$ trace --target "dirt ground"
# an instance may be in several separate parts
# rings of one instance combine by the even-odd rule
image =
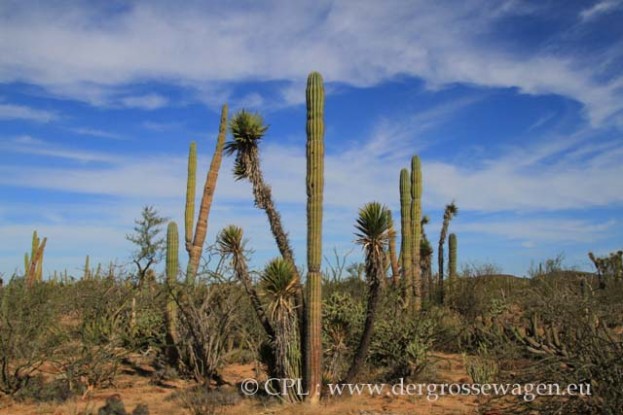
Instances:
[[[474,396],[440,396],[436,401],[423,396],[401,396],[390,393],[372,396],[368,393],[325,398],[318,407],[310,407],[304,404],[294,405],[282,404],[272,400],[242,398],[233,406],[223,406],[214,410],[213,414],[232,415],[236,414],[313,415],[399,415],[440,414],[457,415],[478,413],[478,398]],[[115,388],[89,391],[85,396],[60,404],[41,403],[37,404],[16,403],[8,400],[0,401],[0,414],[13,415],[68,415],[97,414],[97,410],[105,404],[107,398],[116,395],[120,396],[129,414],[139,404],[147,404],[151,415],[187,414],[193,415],[175,395],[195,385],[191,382],[177,381],[155,385],[150,382],[150,377],[128,370],[119,377]],[[435,356],[435,382],[460,383],[469,383],[461,355],[439,355]],[[223,372],[224,379],[234,385],[248,378],[256,378],[253,364],[246,365],[230,365]],[[238,386],[231,386],[230,393],[239,390]]]

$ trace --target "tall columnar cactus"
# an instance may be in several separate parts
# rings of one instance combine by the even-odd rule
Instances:
[[[187,188],[186,194],[185,215],[185,248],[189,253],[191,249],[193,240],[193,230],[195,210],[196,178],[197,159],[196,148],[196,142],[192,141],[190,145],[188,159]]]
[[[388,229],[388,249],[389,263],[391,268],[392,274],[392,285],[397,286],[399,282],[399,269],[398,260],[396,252],[396,232],[394,227],[392,214],[390,209],[386,210]]]
[[[32,286],[36,282],[40,282],[42,278],[42,266],[44,251],[47,240],[45,237],[42,242],[34,230],[31,247],[31,255],[25,254],[25,279],[28,286]]]
[[[413,303],[413,275],[411,271],[412,265],[412,244],[411,203],[411,184],[408,170],[405,168],[400,171],[400,191],[401,213],[401,231],[402,235],[401,246],[401,256],[402,280],[405,306],[410,307]]]
[[[318,72],[313,72],[308,76],[306,93],[307,115],[307,174],[306,178],[307,190],[307,260],[308,264],[306,318],[307,329],[305,342],[306,378],[310,402],[318,403],[321,388],[322,360],[322,309],[321,285],[322,231],[324,172],[324,89],[322,76]]]
[[[177,317],[177,305],[175,301],[177,277],[179,270],[179,238],[177,224],[171,220],[168,225],[167,229],[166,250],[166,284],[169,295],[167,297],[165,313],[166,331],[166,338],[167,348],[166,353],[170,364],[175,365],[177,362],[178,355],[176,346],[177,342],[177,329],[176,325]]]
[[[90,259],[89,255],[86,255],[85,259],[85,263],[83,269],[83,279],[89,279],[91,278]]]
[[[420,158],[415,154],[411,161],[411,215],[412,241],[412,274],[414,301],[412,307],[413,311],[420,311],[422,303],[422,288],[421,277],[420,254],[420,247],[422,236],[422,228],[421,224],[422,212],[421,206],[422,190],[422,178]]]
[[[451,292],[456,284],[457,272],[457,238],[455,233],[450,233],[448,242],[449,246],[449,289]]]
[[[186,278],[187,283],[193,283],[197,273],[205,239],[207,234],[208,218],[216,186],[218,175],[220,169],[227,130],[227,124],[228,108],[226,104],[222,106],[219,130],[216,147],[205,182],[199,213],[194,235],[191,239],[192,222],[194,215],[194,201],[195,197],[194,193],[196,176],[196,150],[195,145],[191,144],[189,155],[189,161],[185,218],[186,246],[189,256]]]

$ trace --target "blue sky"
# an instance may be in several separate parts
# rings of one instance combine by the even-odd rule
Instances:
[[[334,247],[352,261],[360,260],[360,249],[352,243],[357,208],[374,199],[387,204],[399,218],[398,176],[413,154],[421,155],[424,179],[424,211],[432,220],[426,231],[436,247],[444,205],[455,200],[461,211],[450,226],[458,235],[460,264],[495,263],[506,272],[525,275],[530,265],[564,252],[567,265],[589,270],[588,250],[602,255],[622,247],[623,145],[623,1],[615,0],[589,1],[343,1],[240,1],[226,6],[221,2],[188,1],[182,8],[175,2],[8,1],[0,2],[0,272],[7,276],[20,269],[34,229],[47,238],[45,275],[56,269],[77,273],[88,253],[92,262],[128,264],[133,246],[124,239],[144,205],[153,205],[163,214],[182,224],[188,144],[198,141],[201,182],[214,148],[221,104],[227,102],[232,112],[242,108],[260,112],[271,127],[261,145],[261,164],[295,248],[297,263],[305,264],[305,79],[313,69],[324,74],[326,93],[326,130],[324,252],[329,257]],[[209,224],[208,243],[227,223],[242,225],[254,251],[253,264],[259,267],[277,254],[264,213],[253,207],[250,184],[232,179],[232,159],[223,161]]]

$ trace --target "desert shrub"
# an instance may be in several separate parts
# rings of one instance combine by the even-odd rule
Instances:
[[[422,372],[428,363],[428,355],[434,342],[434,325],[432,320],[426,318],[408,319],[390,319],[384,318],[376,321],[375,331],[370,348],[369,361],[373,366],[381,366],[388,369],[387,377],[391,379],[407,377],[413,377]]]
[[[323,349],[325,350],[324,371],[327,377],[331,380],[336,380],[347,370],[350,358],[356,345],[355,343],[360,336],[363,324],[363,316],[364,312],[362,303],[354,301],[351,296],[335,291],[323,302],[323,325],[322,329],[323,341]]]
[[[475,384],[489,384],[493,383],[497,380],[499,372],[499,368],[497,363],[488,352],[486,346],[482,345],[479,349],[478,354],[474,356],[468,356],[464,354],[463,358],[467,373]]]
[[[104,406],[98,409],[97,415],[149,415],[149,410],[147,404],[140,404],[135,407],[131,414],[126,411],[124,403],[119,395],[114,395],[107,398]]]
[[[42,374],[39,373],[31,378],[27,384],[13,395],[13,397],[16,401],[49,402],[61,403],[66,401],[75,396],[76,393],[70,389],[68,383],[61,379],[55,379],[50,381],[46,381]]]
[[[51,301],[51,287],[46,284],[36,284],[28,288],[22,279],[15,278],[0,289],[0,393],[11,395],[27,386],[44,360],[59,347],[60,339],[56,332],[58,318],[57,311]]]
[[[512,413],[527,413],[536,412],[545,414],[562,413],[604,414],[623,414],[623,391],[620,387],[623,382],[623,336],[620,331],[621,315],[613,312],[618,305],[606,302],[601,290],[591,291],[589,286],[582,286],[581,281],[583,277],[573,273],[557,271],[551,275],[541,274],[531,282],[531,293],[523,299],[522,308],[530,311],[524,316],[522,324],[511,326],[513,336],[509,338],[522,348],[525,357],[531,359],[531,364],[513,373],[513,380],[522,383],[557,383],[563,386],[570,384],[587,383],[591,385],[592,396],[555,396],[528,402],[518,402]]]
[[[193,415],[217,415],[224,412],[225,407],[235,405],[240,401],[240,397],[236,391],[229,389],[223,389],[211,390],[199,385],[195,387],[183,390],[174,394],[172,398],[176,400]]]
[[[242,301],[242,292],[235,284],[227,283],[214,283],[207,285],[198,285],[184,288],[176,298],[179,309],[178,318],[178,333],[180,341],[177,346],[180,357],[180,374],[186,375],[208,384],[213,380],[218,384],[222,383],[219,372],[225,362],[227,347],[227,339],[235,334],[237,314],[239,305]]]

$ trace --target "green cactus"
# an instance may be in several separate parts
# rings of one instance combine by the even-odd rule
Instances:
[[[412,244],[411,203],[411,184],[408,170],[404,167],[400,173],[400,191],[401,213],[401,231],[402,235],[401,246],[401,255],[402,281],[405,305],[410,308],[414,302],[413,295],[413,275],[411,271],[412,263]]]
[[[169,294],[167,298],[165,311],[166,333],[166,338],[167,348],[166,353],[170,364],[175,366],[179,357],[176,346],[177,342],[177,329],[176,325],[177,317],[177,305],[175,300],[177,277],[179,269],[179,240],[177,224],[171,220],[168,225],[167,229],[166,250],[166,284]]]
[[[91,275],[90,264],[90,259],[89,255],[86,255],[85,262],[83,269],[83,279],[90,279]]]
[[[389,259],[388,261],[392,271],[391,275],[392,279],[392,284],[397,287],[399,283],[399,260],[396,254],[396,232],[394,226],[392,214],[391,210],[386,210],[388,227],[388,236],[389,240],[388,245],[388,253]]]
[[[190,251],[192,245],[193,235],[193,229],[195,209],[196,176],[197,161],[196,146],[196,142],[192,141],[190,145],[188,159],[188,165],[187,188],[186,194],[185,217],[185,246],[187,251]]]
[[[36,233],[38,232],[34,230],[31,247],[31,253],[30,257],[26,252],[25,259],[25,279],[28,286],[32,286],[36,282],[40,282],[42,278],[42,266],[44,251],[47,240],[45,237],[42,242]]]
[[[449,236],[448,245],[449,243],[449,274],[448,279],[449,285],[449,290],[451,293],[456,283],[457,273],[457,239],[456,234],[452,233]]]
[[[421,310],[422,300],[421,266],[420,265],[420,246],[422,238],[422,228],[421,224],[422,214],[421,204],[422,194],[422,183],[421,164],[418,155],[413,155],[411,162],[411,210],[412,252],[412,274],[413,292],[414,300],[412,306],[412,310],[416,312]]]
[[[228,108],[226,104],[222,106],[218,137],[215,151],[213,155],[204,186],[200,207],[194,234],[192,235],[192,228],[194,216],[194,208],[196,172],[196,148],[194,143],[191,144],[189,154],[187,190],[186,200],[185,221],[185,229],[186,249],[189,255],[189,259],[186,276],[186,283],[193,284],[197,273],[202,252],[207,233],[209,215],[216,186],[218,175],[220,169],[227,130],[227,126]]]
[[[308,389],[310,402],[315,404],[319,401],[322,378],[322,308],[321,284],[322,232],[323,197],[324,179],[324,89],[322,76],[315,71],[308,75],[306,94],[307,112],[307,220],[308,225],[307,238],[307,255],[308,265],[306,321],[307,325],[305,354],[306,382]]]

